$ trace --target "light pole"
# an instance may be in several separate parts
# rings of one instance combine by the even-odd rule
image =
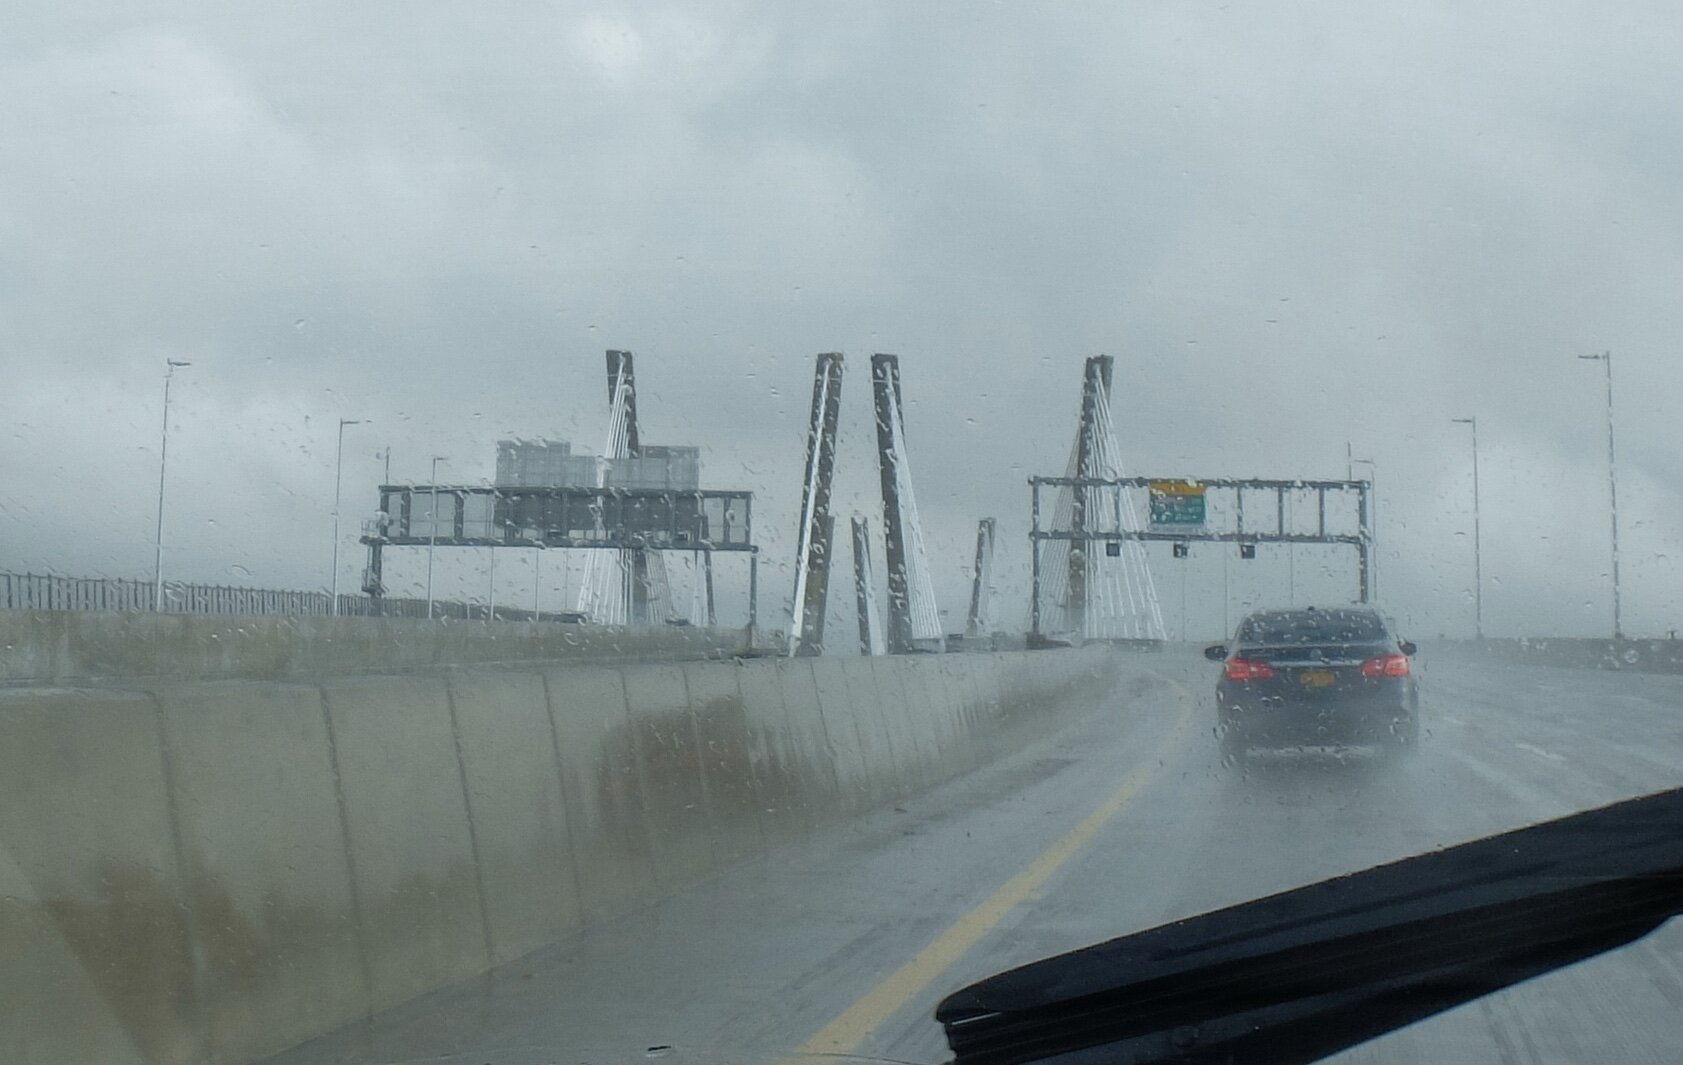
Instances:
[[[536,546],[533,557],[534,563],[534,591],[533,622],[540,620],[541,565],[544,547],[540,541]]]
[[[1621,603],[1619,538],[1616,479],[1616,458],[1614,428],[1612,362],[1610,350],[1600,354],[1580,355],[1578,359],[1603,362],[1605,368],[1609,495],[1610,499],[1612,603],[1613,609],[1613,639],[1623,639]]]
[[[340,536],[340,509],[344,431],[347,426],[363,424],[358,420],[341,419],[339,421],[336,460],[336,469],[333,514],[333,540],[332,547],[330,616],[336,616],[338,612],[338,594],[339,582],[338,559]]]
[[[1353,479],[1353,465],[1366,464],[1370,471],[1366,513],[1362,515],[1367,531],[1372,554],[1369,564],[1370,599],[1378,601],[1379,553],[1377,539],[1378,515],[1377,490],[1377,465],[1373,459],[1349,458],[1348,461]]]
[[[432,459],[430,483],[431,511],[429,526],[429,539],[427,559],[426,590],[426,617],[431,620],[434,615],[433,584],[433,565],[436,542],[437,518],[438,478],[437,471],[439,463],[448,461],[447,457],[435,456]]]
[[[1187,642],[1188,637],[1187,630],[1187,580],[1185,559],[1182,565],[1178,566],[1180,580],[1180,638],[1182,642]]]
[[[1452,419],[1457,424],[1467,424],[1471,430],[1473,469],[1473,490],[1475,535],[1474,542],[1475,570],[1475,634],[1477,639],[1483,640],[1482,617],[1482,550],[1480,512],[1479,457],[1477,418],[1473,417]]]
[[[1228,640],[1232,636],[1230,615],[1229,552],[1223,551],[1223,640]]]
[[[1295,607],[1295,544],[1287,543],[1288,565],[1288,605]],[[1291,515],[1289,520],[1293,523],[1292,527],[1295,532],[1295,514],[1291,502],[1288,500],[1288,511]]]
[[[495,563],[497,552],[495,543],[498,539],[496,532],[497,528],[495,518],[496,506],[494,493],[490,500],[491,512],[490,533],[494,544],[490,547],[489,564],[487,616],[487,624],[495,620],[496,595],[495,576]]]
[[[190,361],[166,359],[160,456],[160,468],[155,539],[154,612],[161,611],[163,602],[162,553],[162,527],[163,523],[165,475],[167,464],[168,413],[171,384],[174,372],[178,368],[190,366]]]

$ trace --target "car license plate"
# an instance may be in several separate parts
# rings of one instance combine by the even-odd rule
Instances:
[[[1335,675],[1332,671],[1323,669],[1310,669],[1302,672],[1299,676],[1299,683],[1306,687],[1329,687],[1335,682]]]

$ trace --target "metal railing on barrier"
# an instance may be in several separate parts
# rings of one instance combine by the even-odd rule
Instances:
[[[329,593],[165,581],[160,607],[154,582],[127,578],[81,578],[62,575],[0,572],[0,610],[40,610],[102,612],[154,612],[202,615],[324,616],[330,613]],[[424,618],[428,615],[427,600],[342,594],[338,601],[338,613],[342,616]],[[432,606],[433,617],[463,620],[487,620],[486,605],[434,599]],[[540,612],[500,606],[495,609],[496,621],[578,622],[579,615],[569,612]]]

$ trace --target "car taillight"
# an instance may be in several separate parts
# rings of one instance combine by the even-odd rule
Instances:
[[[1275,671],[1267,662],[1241,659],[1231,659],[1226,663],[1225,672],[1226,679],[1234,681],[1245,681],[1271,679],[1275,676]]]
[[[1384,656],[1367,660],[1361,665],[1361,674],[1365,677],[1406,677],[1410,675],[1410,663],[1407,657],[1401,654]]]

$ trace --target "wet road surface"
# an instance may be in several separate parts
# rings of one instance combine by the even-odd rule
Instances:
[[[1683,784],[1683,677],[1493,665],[1463,652],[1429,649],[1421,658],[1424,733],[1419,754],[1394,765],[1362,757],[1259,757],[1243,772],[1221,765],[1212,735],[1214,667],[1189,653],[1148,656],[1155,679],[1144,698],[1105,707],[988,769],[751,861],[683,894],[578,935],[484,977],[421,999],[272,1059],[272,1064],[410,1062],[492,1065],[841,1061],[944,1062],[948,1053],[931,1011],[945,993],[999,970],[1235,902],[1586,808]],[[1683,1061],[1683,920],[1630,947],[1440,1016],[1330,1059],[1342,1062],[1554,1063]]]

